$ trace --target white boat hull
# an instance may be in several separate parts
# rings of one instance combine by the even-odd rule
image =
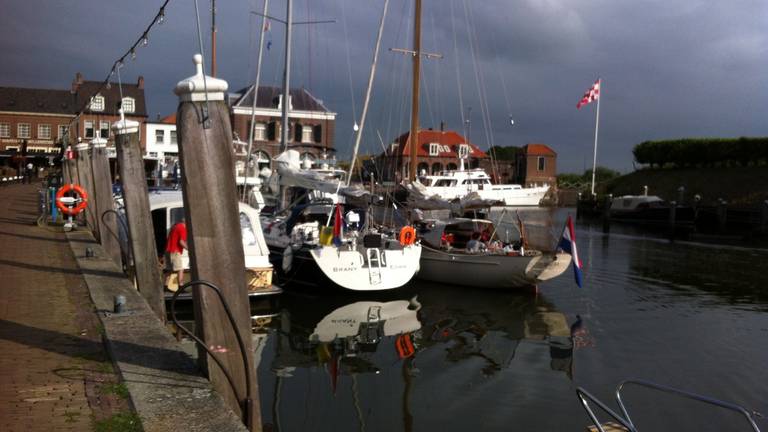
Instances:
[[[571,262],[571,256],[566,253],[540,254],[532,256],[516,256],[481,254],[476,255],[452,253],[425,248],[422,254],[421,263],[421,269],[417,276],[421,279],[448,284],[491,289],[511,289],[532,286],[560,275],[566,270]]]
[[[451,200],[463,197],[475,191],[483,200],[499,201],[503,202],[505,206],[538,206],[541,201],[549,190],[549,186],[526,188],[513,188],[511,184],[507,187],[503,185],[495,185],[490,187],[479,188],[475,185],[468,188],[446,187],[427,187],[425,188],[428,195],[436,195],[441,198],[447,200]]]
[[[419,269],[419,265],[412,264],[419,262],[422,250],[421,245],[411,245],[399,250],[378,249],[381,255],[380,265],[373,265],[368,263],[365,255],[356,250],[340,250],[334,247],[328,246],[321,247],[310,250],[310,253],[318,267],[327,278],[335,284],[345,289],[357,291],[373,291],[394,289],[403,286],[411,280]]]

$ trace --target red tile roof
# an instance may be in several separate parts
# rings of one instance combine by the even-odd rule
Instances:
[[[544,144],[532,143],[533,144],[528,144],[523,147],[524,153],[527,155],[539,155],[556,156],[557,154],[551,148]]]
[[[176,124],[176,113],[173,113],[160,119],[160,123],[171,124]]]
[[[434,157],[458,157],[458,146],[461,144],[469,144],[471,151],[470,156],[476,158],[488,158],[487,154],[481,150],[475,145],[467,142],[465,138],[459,134],[453,131],[420,130],[418,135],[419,139],[419,145],[417,151],[419,157],[430,157],[429,148],[431,143],[436,143],[441,145],[439,148],[439,155]],[[409,143],[410,131],[397,138],[395,142],[399,144],[395,152],[403,156],[408,156],[410,153],[410,141]]]

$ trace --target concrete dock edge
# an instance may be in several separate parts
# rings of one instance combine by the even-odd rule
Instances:
[[[177,341],[157,318],[145,300],[111,260],[88,231],[74,231],[67,234],[70,246],[83,276],[103,329],[103,338],[115,366],[130,394],[130,400],[142,422],[143,430],[147,432],[182,431],[247,431],[239,418],[228,407]],[[126,297],[126,313],[112,314],[114,298],[118,294]],[[94,257],[86,259],[86,250],[89,246],[94,251]]]

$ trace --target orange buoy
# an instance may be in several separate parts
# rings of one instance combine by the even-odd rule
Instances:
[[[399,236],[399,241],[402,246],[406,246],[414,244],[416,240],[416,233],[415,229],[411,226],[406,226],[401,229]]]
[[[63,186],[57,191],[55,199],[57,208],[64,214],[72,216],[76,215],[83,211],[87,207],[88,199],[87,193],[81,186],[73,184],[68,184]],[[79,198],[65,198],[64,195],[69,192],[74,192]],[[71,206],[71,204],[76,204],[75,206]]]

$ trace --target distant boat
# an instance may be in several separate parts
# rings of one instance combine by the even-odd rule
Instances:
[[[492,184],[490,176],[481,168],[466,170],[462,167],[457,170],[445,170],[436,175],[432,175],[421,177],[428,181],[425,187],[427,195],[435,195],[446,200],[460,199],[473,192],[477,193],[481,199],[499,202],[506,206],[538,206],[551,187],[547,185],[525,188],[518,184]]]
[[[649,223],[668,223],[670,218],[671,204],[657,196],[651,195],[627,195],[612,198],[609,214],[612,219],[630,222]],[[675,223],[680,224],[693,224],[695,219],[695,213],[693,208],[689,206],[676,206],[675,211]]]

